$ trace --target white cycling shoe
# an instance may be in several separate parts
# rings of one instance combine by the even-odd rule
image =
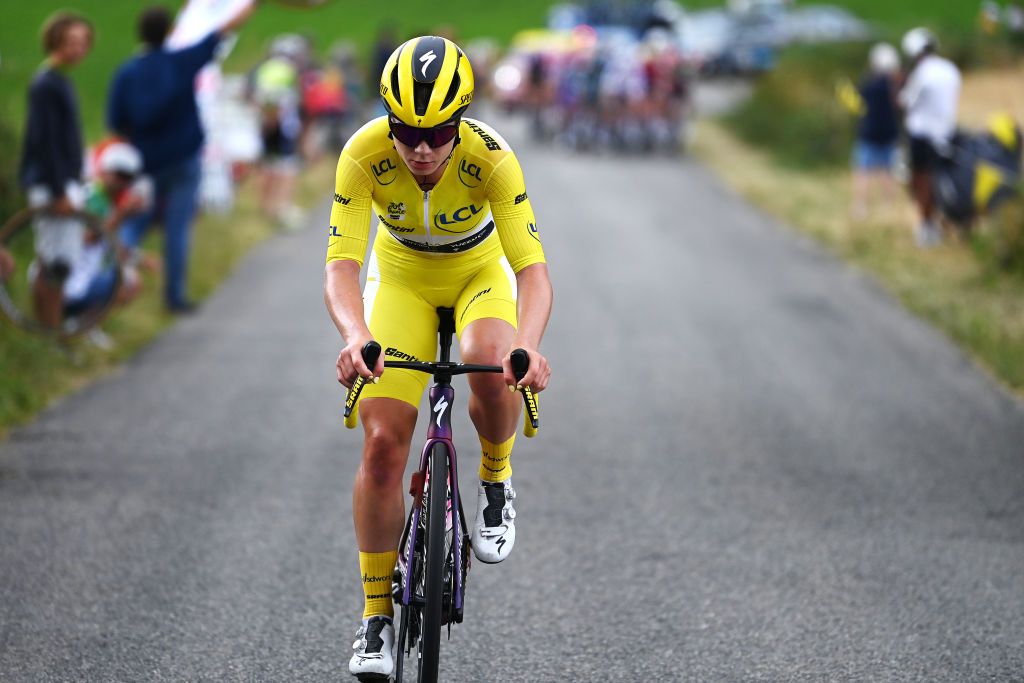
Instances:
[[[394,628],[391,618],[384,616],[374,616],[365,621],[357,632],[353,648],[355,652],[350,660],[349,667],[350,671],[360,682],[381,681],[388,681],[394,670],[392,650],[395,639]]]
[[[515,526],[514,521],[516,514],[512,504],[516,496],[510,480],[497,483],[485,482],[481,481],[478,488],[478,508],[472,534],[471,544],[478,561],[490,564],[501,562],[510,554],[515,542]]]

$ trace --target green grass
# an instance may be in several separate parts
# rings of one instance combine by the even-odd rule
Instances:
[[[763,149],[746,144],[718,122],[703,122],[696,138],[696,154],[729,184],[755,204],[795,228],[817,239],[840,257],[875,276],[906,307],[945,332],[999,380],[1019,393],[1024,393],[1024,274],[1007,272],[993,262],[999,256],[1022,259],[1024,236],[1019,232],[999,237],[1000,223],[994,220],[981,225],[979,235],[966,244],[952,238],[938,249],[922,250],[915,246],[910,229],[915,220],[914,211],[901,189],[890,201],[864,222],[850,219],[850,176],[846,170],[812,170],[779,165],[775,157]],[[1007,206],[1004,220],[1020,220],[1022,208]]]

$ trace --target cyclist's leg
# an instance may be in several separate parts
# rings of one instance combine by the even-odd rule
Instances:
[[[508,391],[500,374],[474,374],[469,376],[471,395],[469,401],[470,416],[478,432],[481,446],[480,484],[478,488],[478,508],[473,528],[472,545],[478,560],[488,563],[500,562],[507,557],[515,542],[514,510],[512,504],[515,494],[511,484],[510,458],[521,404],[518,395]],[[456,318],[459,335],[461,356],[464,362],[499,365],[514,340],[516,317],[514,276],[502,258],[481,270],[460,296],[456,308]]]
[[[391,615],[393,611],[390,596],[391,576],[404,519],[402,478],[408,457],[419,402],[428,379],[423,373],[389,368],[383,373],[379,383],[366,385],[358,409],[364,426],[365,440],[361,464],[357,473],[353,495],[353,515],[359,547],[365,602],[364,618],[376,615]],[[364,292],[364,309],[370,331],[390,359],[432,358],[436,347],[437,314],[435,309],[410,288],[392,280],[382,280],[378,271],[376,257],[371,255]]]
[[[357,634],[354,653],[349,664],[350,672],[363,680],[384,680],[394,672],[390,645],[394,642],[393,611],[391,581],[404,519],[402,481],[416,419],[417,407],[428,377],[419,373],[391,368],[384,371],[379,383],[365,386],[358,410],[364,426],[365,443],[353,493],[353,517],[359,549],[360,573],[364,594],[363,622]],[[364,309],[370,331],[392,359],[401,354],[409,357],[432,358],[436,347],[437,311],[410,288],[395,282],[381,282],[375,254],[370,259],[364,293]]]
[[[469,363],[499,365],[512,344],[516,327],[515,278],[505,259],[501,258],[480,270],[463,291],[456,305],[456,318],[462,361]],[[480,373],[468,375],[471,392],[469,403],[470,416],[481,438],[493,444],[504,444],[514,435],[521,408],[521,398],[509,391],[500,374]]]
[[[364,593],[364,618],[380,615],[392,616],[391,581],[404,519],[404,502],[402,481],[416,419],[416,408],[404,401],[390,398],[372,398],[361,401],[360,411],[365,433],[365,439],[361,462],[356,475],[353,493],[353,518],[359,550],[360,568]]]

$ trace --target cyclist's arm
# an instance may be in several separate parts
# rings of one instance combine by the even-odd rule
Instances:
[[[325,287],[324,296],[327,307],[333,321],[345,341],[345,346],[340,352],[336,366],[338,382],[350,387],[356,376],[380,375],[383,369],[383,358],[379,359],[372,373],[362,360],[361,351],[366,342],[373,339],[365,322],[363,304],[359,283],[360,264],[354,260],[342,259],[328,263],[325,270]]]
[[[537,391],[542,391],[546,386],[551,372],[546,359],[538,350],[550,316],[553,294],[546,263],[536,263],[522,269],[516,273],[517,285],[517,309],[518,324],[512,348],[522,348],[527,351],[530,357],[529,371],[520,383],[532,387]],[[505,364],[506,381],[511,384],[515,384],[507,358]]]
[[[538,350],[550,315],[552,300],[552,290],[536,220],[526,190],[522,171],[515,157],[510,154],[499,163],[488,180],[488,196],[503,250],[517,278],[517,307],[518,327],[512,348],[523,348],[530,356],[530,370],[520,383],[541,391],[546,387],[550,372],[546,359]],[[508,354],[503,361],[506,383],[515,384]]]
[[[371,184],[365,174],[347,154],[343,151],[337,168],[334,198],[330,220],[324,294],[325,302],[332,319],[346,343],[337,360],[337,379],[348,387],[357,375],[366,376],[371,374],[361,357],[362,346],[372,338],[365,322],[363,303],[359,282],[359,275],[368,242],[371,214]],[[383,369],[382,358],[372,374],[379,375]]]

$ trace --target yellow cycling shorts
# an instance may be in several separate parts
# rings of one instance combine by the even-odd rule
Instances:
[[[515,276],[504,256],[482,260],[413,263],[407,260],[400,263],[387,259],[378,259],[375,247],[368,262],[366,286],[363,293],[365,318],[371,334],[384,350],[385,360],[436,360],[438,351],[438,307],[450,307],[455,309],[456,334],[461,337],[463,331],[471,322],[486,318],[497,318],[517,327]],[[366,384],[360,399],[379,397],[396,398],[417,407],[431,376],[422,372],[391,368],[384,371],[378,384]]]

